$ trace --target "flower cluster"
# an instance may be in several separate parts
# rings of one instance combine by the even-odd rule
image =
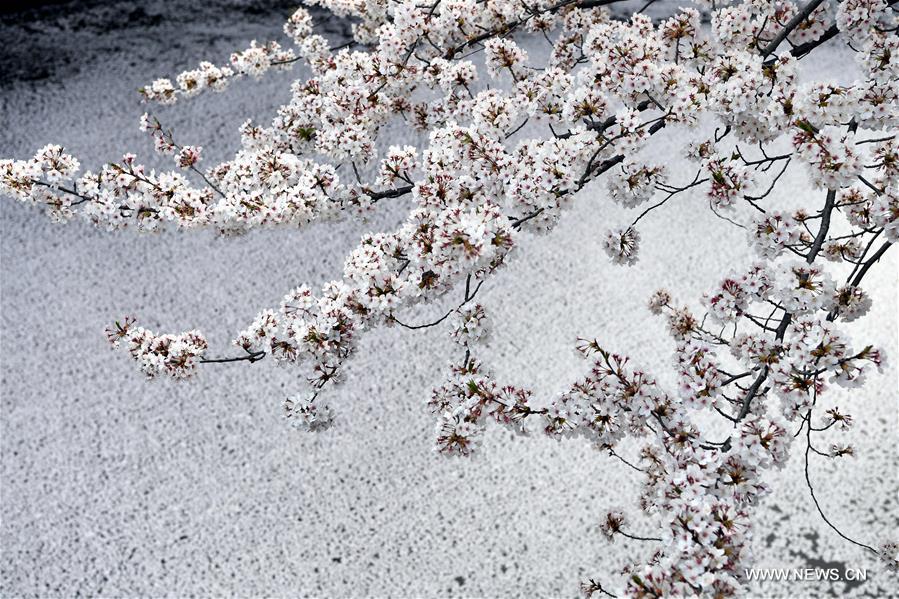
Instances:
[[[610,197],[628,208],[632,208],[644,202],[652,197],[656,190],[656,184],[662,177],[664,169],[660,167],[629,163],[621,166],[620,171],[609,177],[608,182],[609,193]]]
[[[799,157],[808,164],[812,181],[818,186],[829,189],[837,189],[848,186],[856,180],[861,170],[861,161],[854,148],[853,135],[836,138],[825,131],[820,131],[806,121],[800,120],[796,122],[800,130],[794,135],[793,143]]]
[[[106,329],[107,336],[113,348],[125,347],[142,372],[150,379],[160,375],[167,375],[176,379],[188,378],[195,374],[197,365],[208,347],[205,337],[198,331],[194,330],[175,335],[169,334],[158,335],[147,329],[135,326],[135,319],[127,318],[120,322],[118,321]]]
[[[489,322],[484,307],[480,304],[462,306],[454,311],[451,331],[449,336],[457,343],[465,347],[479,342],[483,342],[489,335]]]
[[[318,396],[314,394],[310,397],[296,396],[285,399],[283,404],[285,417],[297,428],[309,431],[320,431],[333,425],[334,415],[329,405],[317,400]]]
[[[771,288],[769,275],[764,264],[759,263],[754,265],[746,272],[731,276],[723,280],[715,290],[703,296],[702,302],[707,309],[710,317],[720,323],[733,322],[746,312],[752,302],[762,300],[766,298]]]
[[[838,5],[836,13],[836,24],[840,31],[851,35],[855,41],[865,41],[875,30],[889,28],[891,20],[887,11],[888,5],[885,0],[845,0]]]
[[[487,423],[493,422],[512,426],[521,432],[524,418],[536,412],[529,406],[530,392],[516,387],[498,385],[491,374],[478,362],[469,358],[465,363],[451,365],[449,375],[442,385],[434,389],[428,404],[431,411],[437,415],[435,449],[443,454],[469,456],[478,449]]]
[[[192,97],[207,89],[217,92],[224,91],[235,77],[248,75],[258,78],[274,66],[288,66],[297,60],[293,50],[285,50],[276,42],[270,42],[261,46],[254,39],[250,47],[240,52],[233,53],[230,58],[230,66],[219,67],[207,61],[201,62],[197,68],[180,73],[176,78],[177,87],[170,79],[160,78],[139,90],[145,100],[165,105],[175,104],[179,96]]]
[[[781,254],[784,249],[797,245],[803,238],[804,232],[799,221],[790,214],[774,210],[759,217],[752,225],[750,229],[751,244],[760,255],[765,258],[773,258]]]
[[[640,235],[632,226],[608,230],[606,234],[603,243],[603,248],[612,262],[629,266],[635,264],[638,258],[638,254],[640,239]]]
[[[640,455],[647,482],[641,501],[650,511],[659,531],[660,548],[648,565],[632,568],[626,593],[638,596],[651,592],[660,596],[687,596],[700,587],[704,592],[733,594],[740,585],[737,573],[751,533],[750,508],[769,490],[760,479],[763,469],[785,464],[791,436],[778,420],[755,417],[746,421],[728,447],[715,447],[702,441],[700,429],[691,422],[688,411],[701,404],[676,400],[661,390],[655,381],[643,371],[632,367],[626,358],[605,351],[596,342],[584,341],[578,346],[584,355],[593,358],[590,374],[553,402],[546,415],[547,432],[555,436],[584,435],[606,449],[614,447],[625,436],[634,435],[645,443]],[[622,530],[626,520],[621,509],[609,512],[600,527],[609,539],[619,534],[632,537]],[[706,390],[682,390],[682,396],[702,397]],[[678,351],[678,361],[684,365],[683,353]],[[691,362],[698,370],[702,358]],[[698,345],[694,357],[705,351]]]

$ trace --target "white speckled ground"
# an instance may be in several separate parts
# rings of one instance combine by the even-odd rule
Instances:
[[[0,203],[2,414],[0,594],[4,596],[269,595],[352,596],[575,596],[580,579],[612,573],[646,548],[603,542],[594,528],[598,517],[609,505],[631,505],[639,486],[624,466],[582,445],[491,432],[480,460],[447,462],[431,453],[433,423],[422,403],[451,353],[440,331],[379,330],[367,337],[335,402],[340,421],[321,436],[295,433],[280,418],[280,399],[295,388],[293,374],[267,365],[210,367],[192,384],[145,383],[123,356],[107,351],[101,330],[114,316],[137,313],[147,325],[173,331],[198,326],[221,348],[254,314],[298,282],[320,284],[339,275],[344,256],[365,230],[395,226],[407,208],[403,200],[384,208],[368,223],[352,221],[295,232],[265,232],[230,241],[207,235],[111,235],[80,225],[55,227],[35,212],[5,199]],[[526,240],[512,265],[482,292],[500,330],[487,357],[503,380],[531,387],[545,399],[582,372],[571,346],[576,335],[594,336],[670,380],[671,349],[662,323],[642,307],[649,292],[662,285],[692,304],[723,270],[745,264],[751,255],[731,226],[713,217],[699,195],[680,197],[644,222],[642,261],[631,270],[609,266],[600,248],[600,233],[610,223],[624,222],[625,215],[594,186],[581,194],[554,234]],[[7,79],[0,88],[0,156],[25,157],[47,142],[60,142],[92,168],[131,149],[146,157],[151,148],[135,127],[142,109],[133,90],[154,75],[172,73],[200,59],[222,60],[232,48],[277,34],[285,11],[241,12],[240,24],[225,25],[229,12],[204,8],[199,18],[173,10],[164,15],[151,3],[147,17],[108,31],[109,7],[24,23],[0,22],[0,37],[33,45],[48,73],[37,80]],[[859,459],[833,464],[814,462],[813,471],[826,509],[849,535],[872,543],[897,532],[897,308],[896,257],[891,255],[869,277],[874,311],[852,330],[857,338],[889,349],[891,368],[842,405],[856,416]],[[867,583],[768,584],[751,589],[758,597],[889,596],[899,581],[830,531],[813,511],[797,459],[770,480],[775,492],[761,508],[755,549],[759,567],[869,567]],[[280,74],[162,112],[183,139],[208,147],[208,161],[224,157],[237,145],[236,127],[247,115],[267,121],[296,74]],[[815,64],[841,75],[850,57],[825,51]],[[794,181],[777,201],[814,203]],[[657,147],[663,153],[675,134],[664,133]],[[66,47],[67,64],[52,48]]]

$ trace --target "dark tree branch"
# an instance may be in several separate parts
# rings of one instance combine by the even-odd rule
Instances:
[[[805,418],[808,420],[807,435],[807,445],[805,455],[805,461],[804,470],[805,480],[812,499],[819,514],[826,524],[845,540],[874,553],[878,553],[876,549],[868,545],[852,539],[839,530],[827,517],[824,513],[816,496],[810,479],[809,464],[809,454],[813,449],[811,442],[811,409]]]
[[[252,352],[248,351],[247,355],[238,357],[228,358],[220,358],[200,359],[199,363],[207,364],[218,363],[232,363],[245,361],[250,363],[254,363],[265,358],[267,352],[263,351],[258,351]]]
[[[784,27],[762,51],[762,56],[766,57],[773,53],[784,39],[806,19],[810,16],[813,11],[825,1],[823,0],[812,0],[802,7],[802,8]]]

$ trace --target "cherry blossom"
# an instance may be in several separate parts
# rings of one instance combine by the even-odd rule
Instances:
[[[315,0],[308,2],[353,20],[353,40],[335,45],[316,32],[311,13],[300,7],[283,26],[293,47],[255,42],[228,57],[149,82],[140,92],[149,109],[138,125],[175,171],[145,167],[132,152],[91,172],[59,145],[46,145],[32,156],[0,160],[0,194],[46,210],[53,221],[82,220],[107,230],[211,229],[229,236],[264,227],[298,228],[343,218],[364,217],[390,201],[408,208],[395,228],[363,234],[332,280],[314,285],[295,282],[277,306],[260,309],[219,358],[211,356],[203,333],[156,334],[125,318],[106,331],[112,345],[127,352],[146,376],[193,377],[208,363],[253,364],[267,358],[298,370],[305,382],[283,402],[284,416],[296,428],[319,432],[339,423],[336,391],[365,333],[383,325],[423,331],[442,325],[453,344],[447,373],[423,402],[435,419],[435,449],[446,456],[477,456],[491,427],[585,440],[642,477],[638,520],[616,505],[597,519],[603,536],[649,545],[624,573],[600,573],[580,586],[586,594],[640,596],[734,596],[742,591],[756,509],[767,494],[766,471],[784,466],[792,454],[826,460],[858,453],[849,442],[816,444],[826,429],[850,430],[853,416],[827,404],[832,386],[856,388],[885,364],[885,351],[852,338],[844,324],[863,317],[873,304],[863,279],[899,238],[898,45],[896,4],[882,0],[698,3],[657,20],[638,12],[625,20],[596,0],[381,2]],[[563,228],[563,212],[575,202],[590,202],[600,222],[595,235],[611,263],[630,266],[619,276],[640,276],[639,244],[638,222],[662,209],[708,210],[754,251],[756,261],[737,265],[686,299],[660,289],[648,299],[648,312],[664,318],[672,351],[673,389],[667,389],[635,360],[588,338],[575,342],[585,373],[552,397],[535,397],[523,381],[498,381],[483,361],[491,327],[501,327],[478,294],[526,244],[527,235]],[[164,126],[159,114],[206,91],[224,92],[237,78],[253,79],[302,63],[308,74],[290,84],[290,98],[268,122],[242,124],[239,149],[220,164],[208,164],[204,150]],[[859,78],[822,81],[803,59],[828,41],[855,55]],[[869,544],[847,537],[824,513],[807,478],[808,491],[823,522],[851,544],[896,567],[896,543]],[[779,185],[786,175],[805,180],[804,205],[796,206]],[[436,314],[422,323],[407,318],[414,306]],[[395,141],[398,126],[425,133]],[[657,135],[667,135],[668,153],[658,150]],[[539,52],[527,39],[550,46]]]

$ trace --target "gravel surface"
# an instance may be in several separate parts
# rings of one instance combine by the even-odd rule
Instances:
[[[106,349],[102,327],[123,314],[138,314],[145,325],[169,332],[199,327],[219,349],[262,308],[275,304],[286,290],[304,281],[316,286],[340,275],[343,259],[364,231],[394,228],[409,207],[404,199],[382,207],[369,219],[221,239],[209,234],[107,234],[84,225],[54,226],[34,210],[5,199],[0,204],[1,481],[0,593],[4,596],[271,595],[352,596],[576,596],[579,581],[591,575],[608,579],[630,560],[646,557],[640,544],[606,544],[595,528],[604,509],[633,505],[640,485],[626,467],[581,443],[514,437],[505,430],[490,430],[481,457],[470,461],[442,459],[432,452],[433,421],[423,403],[453,352],[440,330],[381,329],[367,335],[333,403],[340,419],[332,430],[316,435],[293,432],[281,419],[280,400],[298,388],[297,374],[268,364],[212,366],[191,383],[142,380],[125,356]],[[724,273],[748,263],[752,255],[732,225],[713,217],[700,194],[684,194],[641,223],[642,259],[632,269],[610,266],[600,248],[604,228],[633,218],[607,200],[602,185],[583,190],[553,234],[526,238],[511,265],[481,291],[499,331],[485,357],[502,381],[531,387],[543,402],[584,372],[571,347],[576,336],[593,336],[671,383],[673,344],[644,303],[660,285],[691,304]],[[221,62],[251,39],[277,39],[290,4],[234,1],[69,4],[1,15],[0,156],[22,158],[48,142],[61,143],[92,169],[130,150],[154,164],[149,141],[137,130],[138,86],[206,59]],[[871,314],[851,328],[855,339],[885,347],[892,360],[887,371],[841,405],[856,417],[857,460],[812,464],[825,510],[850,536],[874,543],[897,531],[897,262],[894,254],[872,271],[867,288],[875,301]],[[833,533],[813,511],[798,458],[769,478],[775,493],[760,506],[754,556],[759,567],[868,567],[865,583],[768,583],[751,589],[755,597],[894,596],[898,580]],[[204,146],[207,165],[227,157],[238,145],[237,126],[248,117],[267,122],[298,71],[235,84],[225,95],[210,95],[158,112],[183,140]],[[851,71],[849,53],[825,50],[808,61],[839,78]],[[774,202],[814,206],[819,202],[795,175]],[[654,146],[662,156],[673,148],[678,132],[666,130]],[[419,323],[442,310],[434,305],[407,315]],[[347,25],[332,20],[326,24],[336,41]]]

